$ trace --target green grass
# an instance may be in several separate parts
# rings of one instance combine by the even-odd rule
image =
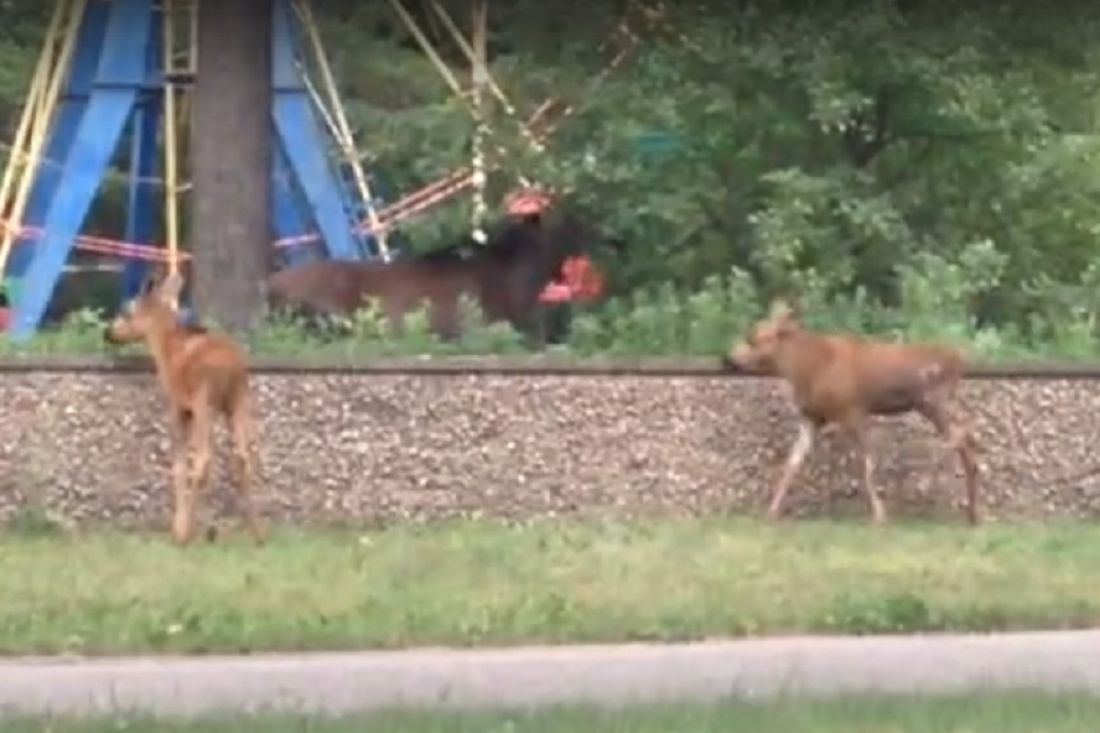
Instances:
[[[651,706],[614,711],[573,708],[519,714],[493,713],[390,713],[365,717],[324,720],[315,718],[267,717],[168,722],[145,719],[120,719],[80,722],[54,721],[4,721],[4,733],[118,733],[124,731],[151,733],[389,733],[723,733],[740,731],[763,733],[1095,733],[1100,717],[1100,698],[1024,693],[919,699],[904,697],[854,697],[828,701],[728,702],[716,705]]]
[[[909,631],[1081,627],[1100,620],[1100,530],[1085,524],[964,527],[926,524],[895,525],[878,531],[863,523],[793,522],[773,527],[750,519],[669,520],[628,523],[560,519],[511,526],[488,522],[459,522],[364,533],[281,529],[266,548],[254,549],[242,532],[181,551],[159,534],[53,534],[28,522],[0,535],[0,653],[76,651],[91,654],[159,651],[192,652],[455,644],[675,639],[790,632],[876,633]]]

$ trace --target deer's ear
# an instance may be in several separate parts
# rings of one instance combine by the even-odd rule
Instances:
[[[142,280],[137,293],[139,297],[153,292],[156,288],[159,278],[159,274],[155,268],[149,268],[146,274]]]
[[[158,290],[159,297],[165,302],[175,308],[177,307],[183,284],[182,276],[178,272],[174,272],[167,275],[161,284]]]

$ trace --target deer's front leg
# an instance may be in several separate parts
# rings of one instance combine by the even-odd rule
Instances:
[[[790,485],[807,458],[813,446],[815,427],[808,421],[802,418],[799,423],[799,432],[784,465],[781,475],[775,487],[771,503],[767,514],[770,519],[778,519],[782,513],[782,505]]]

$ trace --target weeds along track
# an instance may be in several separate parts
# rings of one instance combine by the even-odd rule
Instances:
[[[751,379],[768,378],[764,375],[732,372],[717,358],[687,357],[597,357],[579,358],[536,356],[448,356],[414,357],[403,356],[372,359],[320,359],[285,357],[252,357],[251,372],[258,374],[318,375],[401,374],[420,375],[553,376],[603,377],[712,378],[722,375],[732,379]],[[152,360],[146,356],[66,355],[46,355],[31,354],[24,356],[0,356],[0,373],[119,373],[152,371]],[[965,372],[966,379],[1091,380],[1100,378],[1100,363],[1053,362],[975,363]]]

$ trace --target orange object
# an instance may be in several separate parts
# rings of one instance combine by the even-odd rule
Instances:
[[[601,296],[604,291],[604,279],[602,274],[587,255],[576,255],[568,258],[563,262],[559,280],[551,281],[542,291],[539,298],[540,302],[557,303],[576,301],[591,301]]]
[[[552,281],[546,285],[539,297],[540,302],[549,303],[561,303],[570,301],[572,298],[572,292],[569,287],[561,283]]]
[[[505,198],[505,206],[509,215],[516,216],[528,216],[540,214],[548,208],[552,202],[551,197],[540,189],[533,187],[525,187],[514,191]]]
[[[563,279],[572,292],[574,299],[584,301],[593,300],[603,295],[605,282],[602,274],[587,255],[578,255],[566,259],[562,267]]]

